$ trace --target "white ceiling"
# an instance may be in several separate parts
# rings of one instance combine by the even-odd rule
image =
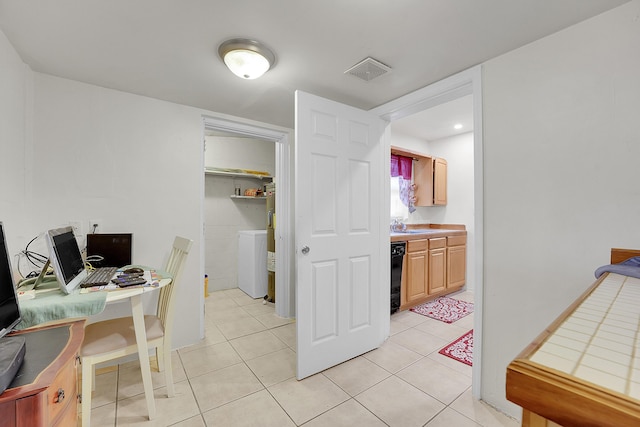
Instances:
[[[419,139],[429,141],[433,141],[473,131],[473,95],[468,95],[436,106],[424,111],[399,119],[394,120],[392,124],[392,134],[401,133]],[[460,130],[453,127],[457,124],[461,124]]]
[[[282,126],[294,127],[294,91],[298,89],[368,110],[626,2],[622,0],[332,0],[311,1],[289,0],[0,0],[0,27],[24,61],[36,71],[101,86]],[[276,66],[259,80],[241,80],[227,70],[216,54],[218,44],[232,37],[254,38],[273,48],[277,58]],[[368,55],[393,68],[391,72],[369,82],[343,73]]]

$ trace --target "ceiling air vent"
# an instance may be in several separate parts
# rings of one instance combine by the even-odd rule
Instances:
[[[370,57],[366,58],[352,67],[345,71],[345,74],[349,74],[368,82],[391,71],[391,68],[384,64]]]

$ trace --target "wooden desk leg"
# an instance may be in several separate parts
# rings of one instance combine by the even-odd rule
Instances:
[[[541,416],[535,413],[525,409],[523,409],[522,422],[522,427],[562,427],[554,422],[548,420]]]
[[[155,417],[156,411],[151,374],[147,341],[141,295],[136,295],[131,298],[132,315],[134,323],[135,332],[141,370],[145,394],[148,410],[150,420]]]

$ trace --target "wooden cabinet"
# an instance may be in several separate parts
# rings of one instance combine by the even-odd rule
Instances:
[[[446,244],[446,237],[437,238],[429,239],[428,264],[428,294],[431,295],[444,291],[446,288],[447,283],[446,278],[446,257],[447,253]]]
[[[84,320],[17,332],[25,337],[27,341],[27,350],[22,367],[13,382],[0,396],[0,427],[12,427],[16,426],[33,427],[42,426],[65,427],[78,425],[77,355],[84,336]]]
[[[415,206],[432,206],[433,204],[434,187],[433,160],[431,157],[415,156],[413,174],[413,181],[415,185],[414,195],[416,199],[414,203]]]
[[[391,154],[414,158],[413,167],[413,181],[415,185],[414,195],[416,199],[414,206],[422,206],[447,205],[447,161],[441,158],[437,158],[397,147],[391,147]]]
[[[463,287],[466,281],[466,235],[447,236],[408,240],[403,269],[401,297],[401,311],[429,300],[458,290]]]
[[[414,303],[417,301],[421,301],[428,295],[427,280],[428,269],[427,250],[427,240],[414,240],[407,243],[406,261],[405,265],[406,277],[406,291],[404,294],[404,303]]]
[[[466,236],[449,236],[447,239],[447,288],[450,289],[458,288],[464,285],[466,280]]]
[[[447,205],[447,163],[445,159],[437,158],[433,158],[433,205]]]

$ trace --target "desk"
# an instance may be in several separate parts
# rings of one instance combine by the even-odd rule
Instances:
[[[59,307],[65,305],[65,298],[75,304],[80,304],[84,296],[91,304],[90,315],[99,314],[107,303],[129,300],[130,301],[140,364],[143,382],[150,420],[155,416],[156,411],[150,367],[142,301],[142,295],[149,292],[153,292],[171,283],[172,279],[168,273],[156,270],[159,276],[158,286],[148,286],[109,291],[91,292],[82,292],[78,290],[70,295],[64,295],[61,291],[49,288],[58,284],[54,282],[36,291],[36,297],[32,300],[20,300],[20,308],[27,313],[31,310],[46,311],[49,306],[48,316],[52,320],[60,320],[69,315],[69,310],[60,311]],[[96,311],[101,305],[95,305],[96,297],[104,301],[100,309]],[[39,294],[46,297],[39,301]],[[21,324],[23,328],[34,326]],[[81,306],[79,311],[84,311]]]

